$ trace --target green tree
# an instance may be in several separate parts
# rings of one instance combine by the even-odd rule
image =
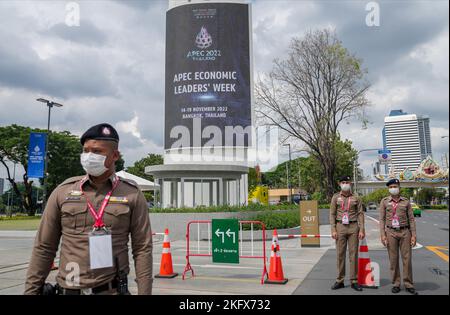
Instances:
[[[321,171],[320,165],[316,159],[312,156],[305,158],[300,158],[298,162],[300,175],[301,188],[310,194],[314,194],[316,192],[321,193],[322,181],[321,179],[323,175]]]
[[[250,193],[253,192],[253,191],[259,183],[258,182],[258,178],[256,168],[249,168],[248,179],[248,189]]]
[[[296,140],[304,143],[310,153],[320,165],[322,177],[322,190],[329,200],[335,191],[336,182],[339,171],[339,156],[335,145],[339,135],[338,131],[340,126],[351,119],[358,118],[366,127],[365,108],[370,104],[365,95],[370,85],[366,79],[367,72],[362,66],[362,61],[344,47],[335,32],[326,29],[307,32],[303,39],[293,38],[289,49],[287,58],[283,60],[275,60],[273,69],[270,74],[261,77],[255,87],[256,114],[263,124],[276,126],[283,131],[288,140]]]
[[[68,178],[85,174],[85,173],[80,163],[80,156],[82,149],[79,138],[67,131],[61,132],[51,132],[49,139],[49,147],[48,151],[49,161],[48,160],[47,196],[50,196],[51,192],[61,183]],[[41,180],[41,184],[43,184],[43,180]]]
[[[155,154],[147,154],[149,155],[137,161],[131,166],[126,168],[126,172],[151,181],[155,181],[152,175],[149,175],[145,174],[145,167],[155,165],[160,165],[164,163],[163,158],[161,155]],[[144,192],[144,194],[145,198],[149,201],[153,199],[153,193],[151,192]]]
[[[4,203],[5,209],[7,205],[8,207],[8,200],[10,205],[14,211],[19,211],[19,212],[23,210],[21,206],[20,196],[17,196],[14,190],[11,188],[3,193],[3,195],[0,195],[0,199],[4,200]],[[39,200],[37,199],[42,199],[43,191],[42,187],[32,186],[32,191],[31,198],[35,201]],[[25,191],[25,185],[22,183],[18,183],[17,185],[20,192],[23,195]]]
[[[120,158],[119,159],[116,163],[115,165],[116,169],[116,173],[117,172],[124,170],[125,168],[124,166],[125,162],[123,158],[123,156],[124,155],[120,154]]]
[[[389,192],[388,188],[381,188],[383,189],[378,189],[369,194],[366,195],[362,197],[364,203],[366,204],[370,202],[379,203],[380,203],[382,199],[388,196],[389,196]],[[410,199],[414,194],[414,189],[412,188],[401,188],[400,195],[408,199]]]
[[[367,204],[370,202],[379,203],[380,203],[381,200],[386,197],[389,196],[389,192],[387,188],[383,188],[373,191],[373,192],[362,197],[364,203]]]
[[[434,198],[435,199],[440,200],[444,198],[445,196],[445,192],[437,190],[438,189],[432,188],[422,188],[418,190],[417,190],[415,195],[415,199],[418,204],[423,205],[430,205]]]
[[[148,180],[153,181],[154,179],[152,175],[149,175],[145,174],[145,167],[155,165],[159,165],[163,164],[163,158],[161,155],[155,154],[147,154],[149,155],[137,161],[131,166],[126,168],[126,172]]]
[[[321,166],[321,163],[312,155],[308,157],[302,157],[292,160],[290,172],[290,181],[292,187],[298,187],[304,190],[310,194],[321,193],[321,199],[327,199],[326,193],[323,189],[326,179],[326,174]],[[336,171],[335,178],[345,175],[351,175],[353,170],[353,165],[357,155],[356,151],[352,146],[352,142],[348,140],[343,141],[338,139],[335,144],[335,150],[337,158]],[[270,172],[264,174],[263,179],[263,183],[274,188],[287,188],[287,182],[286,165],[289,161],[280,164]],[[338,189],[337,180],[333,187],[333,192]]]
[[[18,199],[20,206],[24,208],[29,215],[34,215],[37,207],[36,201],[33,197],[33,181],[29,179],[27,173],[29,136],[31,132],[46,132],[45,130],[37,129],[33,129],[29,127],[14,125],[9,126],[0,127],[0,164],[4,166],[7,173],[7,179],[10,183]],[[85,174],[80,164],[79,157],[82,148],[78,137],[66,131],[61,132],[50,132],[49,136],[47,177],[48,185],[47,195],[48,197],[55,187],[68,177]],[[10,165],[8,167],[7,160],[22,166],[24,171],[23,180],[24,191],[20,190],[18,184],[11,175]]]

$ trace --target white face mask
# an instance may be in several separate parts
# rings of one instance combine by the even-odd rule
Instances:
[[[351,190],[351,185],[349,184],[341,184],[340,186],[342,191],[347,192]]]
[[[389,193],[394,196],[395,196],[399,195],[400,191],[400,189],[398,188],[389,188]]]
[[[86,172],[88,174],[96,177],[100,176],[105,173],[108,169],[105,167],[104,163],[106,159],[106,156],[89,152],[90,153],[82,153],[80,157],[81,164],[83,168]]]

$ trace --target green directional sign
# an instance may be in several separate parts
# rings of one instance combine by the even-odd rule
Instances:
[[[239,224],[238,220],[232,219],[212,219],[212,251],[213,263],[230,263],[239,264]]]

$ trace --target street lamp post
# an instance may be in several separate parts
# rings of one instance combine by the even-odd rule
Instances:
[[[35,99],[40,102],[45,103],[48,108],[48,112],[47,131],[46,147],[45,154],[44,175],[43,200],[42,209],[43,210],[44,210],[46,205],[47,197],[47,182],[48,156],[49,140],[50,132],[50,128],[51,110],[54,106],[57,107],[61,107],[64,105],[42,98]]]
[[[18,163],[14,162],[12,163],[14,163],[13,174],[13,180],[15,183],[16,169],[16,164]],[[11,207],[13,207],[14,206],[15,192],[13,188],[12,191],[12,200]],[[21,209],[22,211],[22,206]]]
[[[357,168],[359,156],[362,152],[378,151],[381,149],[364,149],[359,151],[358,150],[356,158],[354,162],[353,171],[354,191],[357,192],[357,183],[358,181]]]
[[[287,168],[287,179],[288,193],[289,203],[292,203],[292,194],[290,182],[290,177],[291,159],[291,145],[289,144],[284,144],[284,146],[288,146],[289,150],[289,162]]]

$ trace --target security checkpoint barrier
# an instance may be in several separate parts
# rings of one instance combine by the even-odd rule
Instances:
[[[279,238],[290,238],[288,239],[297,238],[330,238],[333,236],[331,235],[324,235],[316,234],[318,235],[310,234],[290,234],[288,235],[278,235]]]
[[[265,224],[260,221],[239,221],[240,239],[241,246],[240,247],[239,258],[246,259],[263,259],[263,269],[261,279],[261,284],[263,284],[268,274],[267,268],[266,241],[266,231]],[[186,265],[182,275],[182,279],[186,280],[186,274],[190,271],[193,278],[195,274],[190,261],[190,257],[211,257],[213,256],[211,248],[212,237],[211,236],[211,228],[212,220],[198,220],[188,222],[187,226],[186,241]],[[251,255],[244,255],[243,246],[243,230],[242,228],[244,224],[251,224]],[[261,225],[262,229],[262,255],[255,255],[254,239],[253,234],[253,226],[255,225]],[[207,242],[208,240],[208,253],[201,253],[200,248],[201,236],[200,229],[200,225],[207,225],[208,235]],[[191,237],[191,226],[197,223],[197,253],[192,252],[190,247]]]
[[[151,234],[153,237],[153,242],[157,241],[158,242],[162,241],[164,236],[165,236],[165,233],[160,233],[152,232]],[[158,238],[155,238],[155,236],[158,236]]]

